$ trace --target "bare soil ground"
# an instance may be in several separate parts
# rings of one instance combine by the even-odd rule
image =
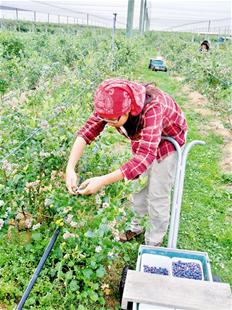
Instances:
[[[184,95],[188,98],[190,105],[189,103],[189,108],[206,117],[210,116],[210,120],[205,123],[203,121],[199,129],[203,135],[207,135],[213,132],[222,137],[224,142],[221,149],[222,154],[220,163],[219,163],[221,171],[224,173],[232,173],[232,134],[230,130],[224,127],[222,120],[217,116],[216,112],[207,107],[209,104],[208,100],[204,96],[197,92],[191,90],[187,85],[182,88]]]

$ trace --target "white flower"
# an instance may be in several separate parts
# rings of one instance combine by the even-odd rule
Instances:
[[[4,171],[5,169],[5,171],[10,173],[13,169],[13,168],[10,162],[6,160],[5,161],[4,159],[2,167]]]
[[[109,288],[109,284],[103,283],[101,286],[101,287],[103,290]]]
[[[99,195],[97,194],[95,198],[96,204],[101,204],[101,199]]]
[[[68,214],[67,218],[65,220],[66,223],[70,224],[72,220],[73,216],[72,214]]]
[[[40,180],[37,180],[33,182],[27,182],[25,187],[28,189],[28,188],[32,188],[38,186],[40,184]]]
[[[50,198],[46,198],[44,202],[45,207],[46,207],[50,206],[53,202],[54,201]]]
[[[2,219],[0,219],[0,230],[1,230],[4,224],[4,220]]]
[[[105,202],[102,204],[102,208],[108,208],[109,207],[109,203]]]
[[[108,253],[108,258],[112,259],[114,255],[113,251],[112,251]]]
[[[41,128],[44,129],[48,128],[49,125],[47,121],[45,120],[43,120],[40,125]]]
[[[1,208],[4,204],[4,201],[2,200],[0,200],[0,206]]]
[[[105,191],[103,190],[102,189],[99,193],[99,194],[101,197],[105,196]]]
[[[76,228],[78,224],[76,223],[78,222],[71,221],[70,224],[70,226]]]
[[[67,214],[68,212],[72,210],[72,207],[70,206],[68,206],[63,209],[63,213]]]
[[[125,208],[120,208],[118,210],[121,214],[122,212],[122,216],[123,214],[125,217],[126,213],[124,209]]]
[[[63,238],[66,239],[73,237],[77,236],[76,235],[72,233],[67,232],[63,234]]]
[[[44,158],[50,156],[50,153],[42,151],[39,153],[40,156]]]
[[[32,226],[32,230],[34,230],[38,229],[41,225],[42,224],[38,223]]]
[[[96,252],[99,253],[102,251],[102,247],[101,246],[97,246],[95,249]]]

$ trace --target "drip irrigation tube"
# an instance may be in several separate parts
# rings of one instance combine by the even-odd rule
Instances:
[[[45,250],[43,255],[27,287],[16,309],[14,310],[21,310],[23,307],[35,283],[36,279],[37,279],[42,268],[54,245],[57,238],[59,234],[60,230],[60,228],[57,228],[54,233],[46,249]]]

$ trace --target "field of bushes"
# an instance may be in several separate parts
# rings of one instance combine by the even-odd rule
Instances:
[[[207,141],[207,146],[192,150],[188,164],[178,247],[208,252],[213,270],[223,281],[232,283],[232,267],[231,263],[232,239],[231,225],[232,211],[230,204],[231,192],[223,186],[232,182],[231,173],[222,174],[218,167],[222,139],[211,132],[206,138],[201,136],[198,126],[202,119],[193,111],[186,110],[186,99],[181,92],[181,85],[172,78],[175,73],[185,78],[184,82],[208,96],[214,109],[218,110],[228,126],[231,110],[229,99],[231,95],[231,42],[221,49],[215,47],[210,54],[199,54],[199,41],[194,41],[189,34],[148,33],[143,37],[138,36],[126,41],[124,31],[117,31],[114,51],[111,50],[111,31],[97,28],[68,28],[62,31],[58,28],[53,31],[44,30],[41,25],[40,31],[27,31],[17,25],[0,30],[0,91],[1,97],[0,120],[0,305],[5,309],[15,309],[56,227],[60,227],[61,233],[23,309],[119,309],[118,285],[123,265],[135,266],[139,245],[144,241],[142,237],[130,243],[122,244],[118,241],[118,236],[128,225],[133,215],[129,203],[133,189],[133,182],[119,182],[107,187],[95,196],[75,197],[68,194],[64,180],[65,167],[76,130],[83,124],[93,109],[93,94],[99,83],[109,77],[119,76],[140,81],[153,82],[173,96],[186,112],[189,126],[189,140],[200,139]],[[78,168],[78,175],[84,179],[113,171],[130,158],[130,148],[127,142],[110,128],[103,133],[84,153]],[[148,70],[149,57],[157,53],[157,47],[169,63],[169,74],[155,72]]]

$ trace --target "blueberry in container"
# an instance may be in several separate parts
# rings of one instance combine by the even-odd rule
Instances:
[[[200,260],[193,259],[189,259],[183,258],[173,257],[172,260],[172,276],[180,278],[192,279],[197,280],[204,280],[202,264]]]

